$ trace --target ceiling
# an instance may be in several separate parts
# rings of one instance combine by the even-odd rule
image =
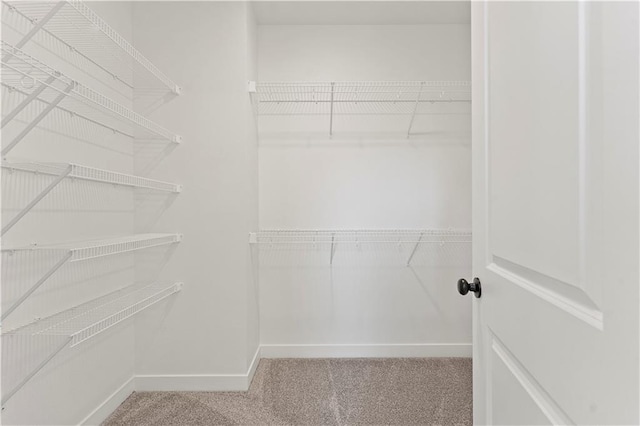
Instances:
[[[470,1],[459,1],[455,0],[443,1],[306,1],[302,0],[294,1],[253,1],[253,7],[258,25],[389,25],[448,24],[470,24]]]

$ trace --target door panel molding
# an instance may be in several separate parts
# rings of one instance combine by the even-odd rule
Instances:
[[[584,322],[599,330],[603,330],[603,314],[589,297],[582,289],[563,282],[559,280],[497,256],[493,256],[493,261],[486,268],[499,275],[508,282],[512,283]]]
[[[491,350],[502,362],[540,410],[547,418],[551,424],[558,425],[574,425],[576,424],[562,409],[545,390],[540,384],[517,359],[498,337],[489,329],[491,341]],[[488,406],[489,419],[493,419],[492,406]],[[488,401],[493,400],[489,396]]]
[[[521,261],[510,260],[498,255],[493,248],[494,230],[492,224],[492,179],[491,94],[491,40],[489,16],[490,1],[483,6],[484,36],[484,95],[483,104],[484,110],[483,125],[485,145],[485,190],[484,194],[485,222],[485,249],[486,267],[515,285],[582,321],[598,330],[603,330],[603,313],[600,307],[602,287],[601,255],[600,244],[588,238],[598,234],[596,227],[602,227],[602,164],[599,153],[602,149],[599,133],[593,131],[590,117],[601,112],[592,103],[598,104],[600,94],[592,83],[598,76],[591,75],[590,66],[594,52],[590,52],[589,32],[592,28],[590,21],[590,4],[578,3],[576,19],[577,29],[578,66],[576,72],[578,87],[576,103],[577,115],[577,139],[569,142],[577,144],[578,154],[577,170],[579,177],[576,190],[578,197],[578,208],[576,220],[578,227],[577,244],[579,248],[576,283],[563,280],[526,265]],[[596,138],[589,136],[596,133]],[[519,238],[516,233],[512,238]]]

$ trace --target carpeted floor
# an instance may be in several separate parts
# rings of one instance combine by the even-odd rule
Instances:
[[[135,392],[105,421],[104,425],[354,425],[472,425],[472,364],[470,358],[424,358],[418,359],[262,359],[248,392]]]

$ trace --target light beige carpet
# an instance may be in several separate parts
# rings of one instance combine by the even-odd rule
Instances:
[[[248,392],[135,392],[105,421],[104,425],[416,425],[472,425],[472,364],[470,358],[437,358],[393,359],[295,359],[261,360]]]

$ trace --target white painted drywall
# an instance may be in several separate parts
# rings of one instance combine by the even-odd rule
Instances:
[[[328,117],[260,117],[260,225],[261,229],[471,228],[470,128],[469,106],[466,114],[417,116],[411,138],[407,139],[408,117],[335,117],[333,138],[328,137]],[[470,274],[470,248],[420,246],[409,268],[404,265],[413,247],[410,243],[372,248],[337,247],[333,267],[329,267],[328,249],[283,250],[262,245],[260,279],[261,344],[270,345],[445,345],[444,351],[424,347],[399,353],[428,354],[460,354],[459,347],[446,348],[448,344],[471,342],[470,301],[457,295],[456,279]],[[425,80],[470,80],[470,26],[457,25],[259,25],[258,72],[260,81]],[[351,356],[391,354],[387,348],[359,351],[357,347],[347,351]],[[284,348],[277,353],[317,355],[327,353]],[[464,107],[447,111],[465,112]]]
[[[77,424],[134,375],[134,324],[128,321],[74,348],[67,349],[55,358],[8,402],[2,412],[2,424]],[[101,184],[67,180],[63,182],[5,235],[2,240],[3,248],[34,243],[40,244],[98,239],[131,234],[134,230],[134,199],[132,190]],[[8,161],[29,160],[52,162],[72,162],[127,173],[133,173],[133,141],[55,110],[8,155]],[[134,282],[135,278],[132,255],[121,255],[65,265],[3,323],[3,331],[87,301]],[[132,106],[132,91],[84,63],[79,68],[78,56],[41,33],[23,47],[25,51],[51,66],[127,106]],[[46,177],[2,170],[2,215],[4,224],[52,179]],[[42,272],[45,259],[34,256],[3,253],[3,307],[37,279],[37,272]],[[40,346],[35,338],[24,339],[19,349],[3,336],[3,392],[8,391],[7,384],[25,372],[29,359],[35,359],[53,346]],[[132,37],[131,4],[123,2],[92,2],[90,6],[129,41]],[[2,5],[2,39],[14,44],[32,25]],[[2,130],[3,143],[7,143],[24,125],[26,119],[35,117],[42,105],[39,109],[30,107]],[[22,97],[2,87],[2,112],[8,112]]]
[[[184,239],[162,272],[163,279],[185,281],[184,291],[173,301],[170,309],[151,309],[136,320],[136,374],[143,376],[141,383],[145,388],[194,389],[212,389],[220,375],[236,378],[246,374],[258,346],[257,293],[247,240],[248,233],[257,230],[257,143],[245,81],[255,78],[255,29],[249,5],[241,2],[140,2],[133,5],[133,23],[136,46],[154,59],[155,64],[183,86],[183,94],[149,115],[182,133],[185,142],[168,155],[161,155],[149,175],[184,183],[184,190],[159,219],[153,220],[143,214],[148,200],[137,200],[136,225],[137,230],[178,230],[184,234]],[[137,170],[147,169],[146,161],[138,161]]]

